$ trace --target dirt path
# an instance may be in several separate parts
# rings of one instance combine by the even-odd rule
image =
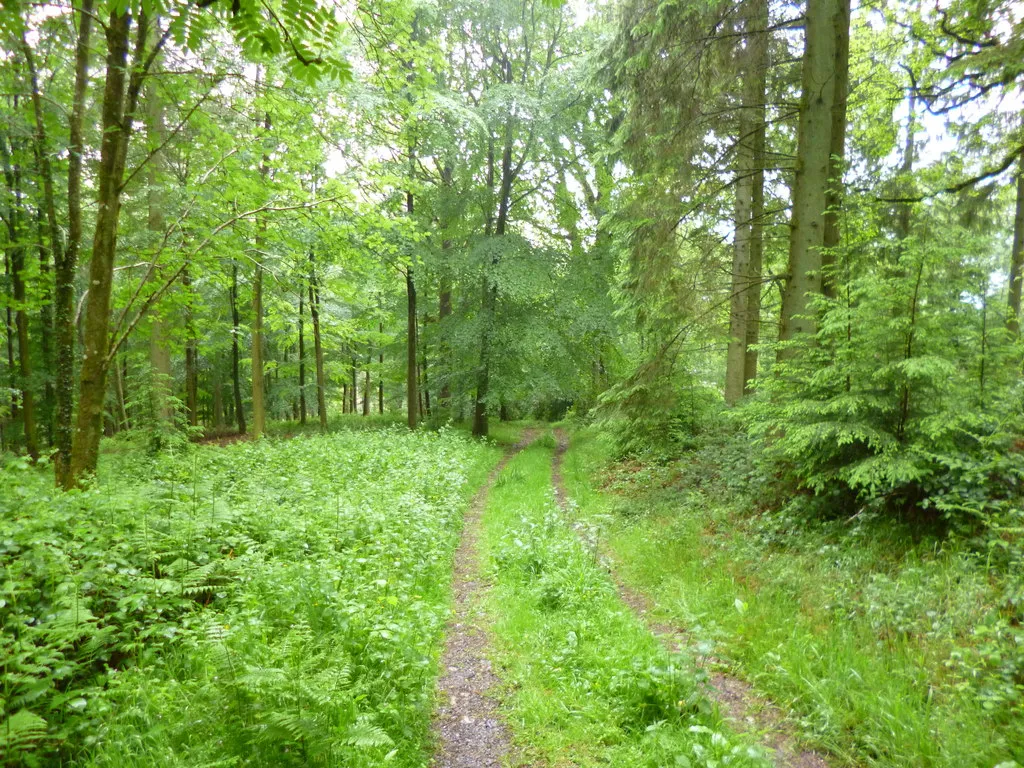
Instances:
[[[498,768],[509,751],[509,736],[497,713],[498,704],[489,693],[498,682],[487,656],[487,631],[481,625],[480,598],[487,585],[481,581],[478,551],[480,521],[492,485],[500,472],[513,457],[536,438],[537,430],[527,430],[519,443],[509,449],[477,493],[465,515],[463,534],[455,555],[453,583],[455,610],[448,627],[441,663],[442,674],[438,682],[440,704],[435,714],[433,726],[438,746],[432,765],[436,768]]]
[[[759,694],[744,680],[711,670],[709,680],[709,695],[719,706],[722,713],[738,731],[760,733],[763,745],[773,750],[773,761],[777,768],[829,768],[829,764],[819,753],[799,748],[794,730],[779,708]],[[654,606],[649,597],[629,587],[612,570],[612,575],[621,598],[644,622],[666,647],[673,651],[689,649],[696,655],[691,638],[685,630],[655,620],[650,615]],[[568,446],[567,436],[563,430],[555,430],[558,444],[553,461],[553,481],[558,504],[565,513],[571,511],[562,473],[562,462]],[[700,662],[715,664],[718,660],[708,656],[699,656]]]

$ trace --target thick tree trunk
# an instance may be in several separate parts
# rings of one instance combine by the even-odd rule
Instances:
[[[764,176],[766,128],[766,79],[768,67],[768,12],[766,0],[748,0],[746,7],[746,48],[743,54],[743,94],[737,155],[736,222],[730,320],[730,343],[727,355],[725,401],[732,405],[743,395],[749,393],[757,371],[757,352],[755,348],[759,338],[761,276],[763,255]]]
[[[55,478],[57,486],[67,488],[74,484],[71,472],[71,458],[73,443],[75,344],[76,336],[74,317],[74,282],[82,236],[81,197],[81,181],[84,149],[83,124],[87,88],[94,0],[81,0],[78,33],[75,49],[75,76],[69,125],[68,194],[68,234],[67,249],[54,251],[55,271],[55,398],[56,402],[55,425],[55,445],[57,451],[54,457]]]
[[[126,91],[126,80],[130,23],[128,13],[115,11],[111,13],[106,32],[108,50],[101,122],[102,134],[98,179],[97,216],[89,274],[89,291],[84,313],[83,356],[79,382],[79,405],[73,441],[69,483],[76,484],[96,470],[102,429],[108,365],[110,306],[121,199],[121,188],[134,106]],[[144,15],[140,19],[139,40],[145,41],[146,23]]]
[[[822,288],[826,296],[835,298],[835,261],[841,240],[840,217],[844,188],[842,179],[845,163],[845,143],[847,128],[847,105],[849,86],[849,48],[850,0],[841,0],[832,19],[835,44],[834,56],[833,99],[831,110],[831,125],[828,185],[826,191],[826,206],[823,219]]]
[[[320,431],[326,433],[328,428],[325,391],[324,357],[322,345],[319,308],[319,294],[315,274],[311,263],[311,271],[309,285],[309,305],[314,337],[314,346],[316,377],[317,403]]]
[[[232,261],[232,285],[229,293],[233,326],[232,339],[232,371],[234,410],[239,434],[246,435],[247,429],[241,393],[239,336],[240,330],[240,323],[238,307],[238,271],[237,262]]]
[[[1024,150],[1019,158],[1017,179],[1013,242],[1011,252],[1011,257],[1008,300],[1008,313],[1007,326],[1014,337],[1019,336],[1022,287],[1022,273],[1024,273]]]
[[[793,194],[787,280],[783,294],[780,322],[780,341],[791,341],[801,336],[811,336],[817,331],[809,297],[822,292],[823,249],[825,245],[826,207],[838,190],[830,190],[837,166],[831,155],[841,140],[834,134],[841,117],[845,128],[845,89],[847,77],[844,53],[848,51],[849,15],[849,0],[809,0],[806,17],[806,35],[798,136],[798,151]],[[792,358],[796,351],[788,346],[779,350],[780,359]]]

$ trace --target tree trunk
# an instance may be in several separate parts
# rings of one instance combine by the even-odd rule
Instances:
[[[354,414],[358,413],[358,374],[357,365],[358,361],[354,353],[355,348],[353,344],[353,354],[351,360],[350,372],[351,382],[350,390],[351,396],[350,409],[350,413]]]
[[[735,183],[735,213],[732,273],[730,287],[730,313],[729,342],[727,351],[724,399],[727,405],[734,405],[744,393],[748,311],[748,295],[751,289],[750,271],[751,212],[753,187],[752,168],[752,152],[747,138],[751,130],[751,124],[744,110],[739,123],[739,138],[736,152],[738,177]]]
[[[812,315],[809,297],[822,292],[823,249],[825,244],[825,213],[830,197],[838,194],[836,190],[829,191],[836,166],[830,154],[840,141],[833,131],[840,121],[840,106],[845,129],[845,97],[837,104],[838,91],[847,81],[844,51],[848,51],[849,0],[809,0],[806,17],[806,34],[796,168],[790,229],[788,273],[782,301],[779,341],[791,341],[801,336],[813,336],[817,325]],[[779,349],[779,359],[791,359],[796,351],[791,346]]]
[[[362,412],[362,416],[368,416],[370,412],[371,394],[371,381],[370,366],[372,363],[372,352],[369,343],[367,345],[367,366],[365,371],[363,397]]]
[[[253,306],[254,316],[252,330],[252,435],[255,440],[264,434],[266,420],[264,366],[263,357],[264,338],[263,329],[263,265],[259,261],[256,266],[253,287]],[[263,236],[266,226],[265,220],[261,219],[257,227],[256,247],[258,252],[262,251]],[[269,174],[269,157],[265,152],[261,158],[260,173],[261,179],[265,182]],[[271,130],[271,117],[268,111],[264,116],[263,126],[266,134]],[[257,258],[261,259],[263,255],[257,254]]]
[[[23,219],[21,185],[20,158],[13,157],[17,148],[12,139],[8,150],[9,136],[0,133],[0,156],[11,202],[7,211],[6,220],[9,242],[7,251],[9,260],[13,302],[15,307],[14,321],[18,344],[18,372],[16,387],[20,394],[20,408],[26,452],[35,461],[39,456],[36,433],[34,396],[30,385],[32,373],[25,276],[25,250],[21,240]],[[8,337],[10,341],[10,315],[8,315]],[[13,106],[18,106],[16,97]]]
[[[79,406],[75,426],[68,484],[74,486],[96,470],[102,429],[108,365],[110,306],[121,199],[121,189],[136,97],[141,83],[141,69],[135,69],[126,87],[130,23],[128,13],[115,10],[111,13],[106,31],[108,49],[101,122],[102,136],[98,176],[97,214],[89,274],[89,291],[84,313],[83,356],[79,382]],[[148,25],[143,13],[139,20],[137,51],[142,52]]]
[[[264,374],[263,355],[263,307],[262,303],[263,275],[262,265],[257,264],[253,282],[252,304],[254,316],[252,328],[252,345],[251,349],[252,369],[251,376],[252,398],[252,427],[251,434],[254,439],[261,437],[265,430]]]
[[[78,32],[75,50],[75,73],[71,112],[69,117],[68,200],[68,234],[67,249],[54,251],[55,273],[54,314],[55,336],[55,446],[57,450],[54,459],[56,486],[66,488],[73,484],[71,473],[71,457],[73,440],[75,347],[76,337],[74,319],[74,282],[82,236],[81,199],[81,181],[84,149],[83,130],[91,41],[94,0],[81,0]]]
[[[411,264],[406,270],[407,308],[407,368],[406,372],[407,394],[407,421],[409,429],[414,429],[418,426],[419,406],[419,400],[417,374],[417,316],[416,291]],[[412,204],[410,193],[409,198],[410,213]]]
[[[35,138],[34,144],[36,164],[43,188],[43,204],[38,216],[40,233],[39,242],[39,264],[42,287],[41,303],[39,314],[41,332],[40,336],[43,366],[46,376],[42,409],[49,441],[51,445],[55,442],[54,403],[55,396],[53,383],[54,363],[50,340],[53,330],[53,292],[50,276],[50,256],[45,247],[42,223],[45,217],[50,252],[55,263],[63,256],[63,242],[62,233],[57,220],[54,181],[40,87],[33,53],[23,34],[21,43],[28,69],[34,118]]]
[[[1019,336],[1022,287],[1022,272],[1024,272],[1024,150],[1019,157],[1017,180],[1013,240],[1012,245],[1009,284],[1007,326],[1011,333],[1015,337]]]
[[[300,287],[299,296],[299,304],[298,308],[299,316],[298,350],[299,378],[299,396],[300,424],[304,426],[307,420],[306,385],[305,351],[304,330],[304,292]]]
[[[169,339],[171,324],[159,305],[154,313],[149,341],[151,379],[150,384],[151,403],[157,442],[163,429],[173,428],[174,412],[170,399],[172,392],[172,359]],[[147,196],[148,210],[147,227],[154,241],[159,239],[165,228],[163,197],[160,190],[160,165],[158,155],[150,159],[148,166]],[[159,147],[164,138],[163,110],[156,93],[150,87],[147,91],[147,111],[150,151]],[[156,274],[162,277],[162,270],[157,267]]]
[[[452,315],[451,283],[443,279],[439,293],[438,316],[438,324],[441,331],[440,357],[442,368],[443,383],[439,392],[438,405],[443,417],[445,412],[451,408],[451,396],[448,375],[451,369],[450,365],[445,364],[449,361],[448,346],[444,341],[445,325],[444,320]],[[451,246],[450,241],[445,241],[442,248],[446,250]]]
[[[186,331],[185,364],[186,407],[188,418],[188,422],[191,427],[197,427],[199,420],[198,389],[198,340],[196,335],[192,308],[194,295],[189,270],[186,268],[182,275],[182,281],[187,297],[185,316]]]
[[[309,287],[309,304],[314,336],[314,345],[318,415],[321,432],[326,433],[328,428],[325,395],[324,357],[322,346],[319,309],[319,295],[316,278],[311,259]]]
[[[241,393],[239,336],[240,330],[240,323],[238,307],[238,271],[237,262],[232,260],[232,285],[229,293],[233,326],[232,339],[232,371],[234,407],[239,436],[246,434],[247,429]]]
[[[831,107],[830,142],[830,151],[823,223],[822,272],[822,289],[825,296],[835,298],[835,262],[841,239],[840,216],[844,193],[843,176],[845,161],[845,142],[847,127],[847,105],[849,86],[849,48],[850,0],[840,0],[837,10],[832,17],[833,33],[835,43],[833,73],[833,99]]]
[[[383,370],[384,357],[383,352],[383,347],[381,347],[379,351],[378,361],[380,369],[379,373],[378,396],[378,410],[379,414],[384,414],[384,393]],[[379,322],[379,333],[383,336],[383,323]]]

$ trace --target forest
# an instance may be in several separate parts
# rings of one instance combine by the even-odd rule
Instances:
[[[0,764],[11,768],[201,766],[764,768],[1023,768],[1024,750],[1024,5],[1011,0],[6,0],[0,10],[0,335]]]

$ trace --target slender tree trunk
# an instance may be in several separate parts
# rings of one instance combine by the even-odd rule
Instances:
[[[238,307],[238,263],[232,260],[232,285],[229,293],[233,326],[232,341],[232,371],[234,410],[239,434],[245,436],[247,429],[241,393],[239,336],[240,330],[240,323]]]
[[[252,367],[251,381],[252,391],[252,427],[251,434],[254,439],[261,437],[265,430],[264,374],[263,353],[263,303],[262,299],[263,285],[263,272],[262,265],[257,264],[255,271],[253,286],[252,306],[254,315],[252,330],[252,347],[251,351]]]
[[[384,358],[383,351],[383,346],[379,350],[378,362],[380,369],[379,373],[378,394],[378,414],[384,414],[384,392],[383,369]],[[383,336],[383,323],[379,322],[379,333]]]
[[[11,293],[12,268],[9,249],[4,249],[4,258],[5,275],[7,279],[5,289],[6,294],[5,321],[5,331],[9,385],[9,389],[11,393],[18,391],[17,370],[15,359],[15,344],[16,330],[13,310],[12,312],[13,297]],[[19,419],[19,405],[18,398],[11,396],[10,416],[12,421]]]
[[[150,388],[154,422],[157,427],[156,437],[158,441],[162,429],[169,429],[173,426],[174,410],[171,404],[172,384],[172,361],[169,337],[172,325],[159,305],[154,312],[149,340],[151,381]],[[155,241],[159,239],[165,229],[164,202],[160,187],[161,182],[159,156],[154,156],[148,163],[148,187],[147,191],[148,213],[147,227]],[[147,112],[150,149],[154,149],[162,143],[165,131],[162,105],[156,93],[151,88],[147,90]],[[158,268],[156,274],[162,277],[162,271]]]
[[[1019,336],[1022,287],[1022,272],[1024,272],[1024,151],[1022,151],[1018,163],[1013,241],[1012,245],[1010,271],[1008,301],[1008,313],[1007,326],[1011,333],[1015,337]]]
[[[441,335],[440,356],[443,381],[439,394],[439,400],[438,404],[443,416],[451,408],[451,394],[448,379],[450,367],[447,363],[449,357],[448,352],[448,346],[445,342],[444,335],[446,331],[445,326],[445,319],[451,316],[452,310],[451,283],[444,279],[441,284],[439,293],[438,316],[438,323]],[[443,248],[448,249],[451,245],[450,241],[445,241]]]
[[[351,396],[350,409],[350,413],[354,414],[358,413],[358,374],[357,365],[358,361],[354,353],[355,347],[353,343],[353,354],[351,359],[350,374],[351,381],[350,390]]]
[[[314,345],[318,415],[321,432],[326,433],[328,428],[325,392],[324,355],[322,345],[319,308],[319,292],[311,257],[309,288],[309,305],[314,337]]]
[[[788,274],[783,296],[780,321],[780,341],[790,341],[802,336],[814,336],[817,324],[813,317],[809,297],[822,292],[823,249],[825,245],[826,211],[830,198],[836,191],[829,192],[835,176],[836,162],[831,155],[840,140],[833,132],[839,121],[838,90],[847,82],[846,65],[843,52],[848,50],[849,0],[808,0],[797,157],[790,231]],[[779,359],[790,359],[796,352],[791,346],[779,350]],[[842,102],[845,125],[845,97]]]
[[[304,330],[304,291],[300,287],[299,296],[299,328],[298,341],[299,375],[299,396],[300,424],[305,425],[307,420],[306,385],[305,351]]]
[[[74,315],[74,281],[82,238],[81,183],[84,150],[83,125],[87,88],[94,0],[81,0],[78,16],[79,23],[77,40],[75,46],[75,73],[71,112],[69,120],[68,199],[68,238],[66,250],[55,250],[55,318],[55,445],[57,449],[54,460],[56,486],[67,488],[74,484],[71,472],[71,458],[73,443],[75,348],[76,334]]]
[[[50,252],[55,263],[63,256],[63,242],[62,233],[57,221],[54,181],[40,87],[33,53],[23,34],[21,43],[29,74],[35,131],[34,143],[36,164],[43,188],[43,206],[38,212],[39,230],[39,263],[42,291],[39,319],[41,330],[40,337],[43,367],[46,375],[42,412],[50,445],[55,442],[54,406],[55,396],[53,380],[54,362],[49,336],[53,333],[53,291],[50,274],[50,257],[45,246],[43,234],[43,221],[45,217]]]
[[[406,372],[407,394],[407,424],[410,429],[416,429],[419,418],[419,401],[417,375],[417,297],[413,269],[410,262],[405,271],[407,296],[407,368]],[[407,192],[407,212],[411,217],[414,212],[414,202],[412,192]]]
[[[759,289],[751,285],[750,264],[751,218],[753,187],[752,168],[752,153],[748,138],[751,131],[751,126],[744,103],[743,113],[739,123],[739,138],[736,152],[738,177],[735,183],[735,215],[732,272],[730,287],[730,315],[729,340],[726,362],[726,375],[724,396],[726,404],[731,405],[736,403],[744,393],[748,313],[748,295],[752,288]]]
[[[362,410],[362,415],[367,417],[370,413],[371,393],[371,378],[370,367],[372,363],[372,352],[369,342],[367,345],[367,365],[365,371]]]
[[[18,148],[11,139],[8,150],[9,136],[0,133],[0,155],[2,159],[3,171],[11,201],[6,214],[9,243],[7,250],[10,268],[12,298],[15,306],[14,321],[18,342],[18,372],[16,389],[20,392],[20,408],[26,452],[35,461],[39,456],[36,432],[34,395],[31,388],[32,369],[27,306],[24,244],[20,242],[23,236],[23,222],[20,159],[14,155]],[[10,314],[8,314],[8,337],[10,340]],[[15,98],[14,107],[18,106]]]
[[[186,405],[189,425],[197,428],[199,421],[198,385],[198,343],[193,314],[193,304],[194,294],[189,272],[187,268],[182,275],[182,281],[187,297],[187,302],[185,316],[186,332],[185,365]]]
[[[212,401],[212,421],[214,430],[218,431],[224,428],[225,421],[223,394],[223,383],[220,378],[219,359],[218,364],[214,370],[211,387]]]
[[[254,317],[252,331],[252,437],[258,439],[264,434],[266,421],[264,363],[263,359],[264,345],[263,320],[263,267],[260,261],[256,266],[253,287],[253,305]],[[269,157],[265,152],[261,159],[260,172],[261,179],[265,182],[269,174]],[[262,251],[263,234],[267,224],[262,218],[258,225],[257,251]],[[267,135],[271,128],[271,117],[268,111],[264,116],[264,130]],[[257,254],[257,259],[262,259],[262,255]]]

